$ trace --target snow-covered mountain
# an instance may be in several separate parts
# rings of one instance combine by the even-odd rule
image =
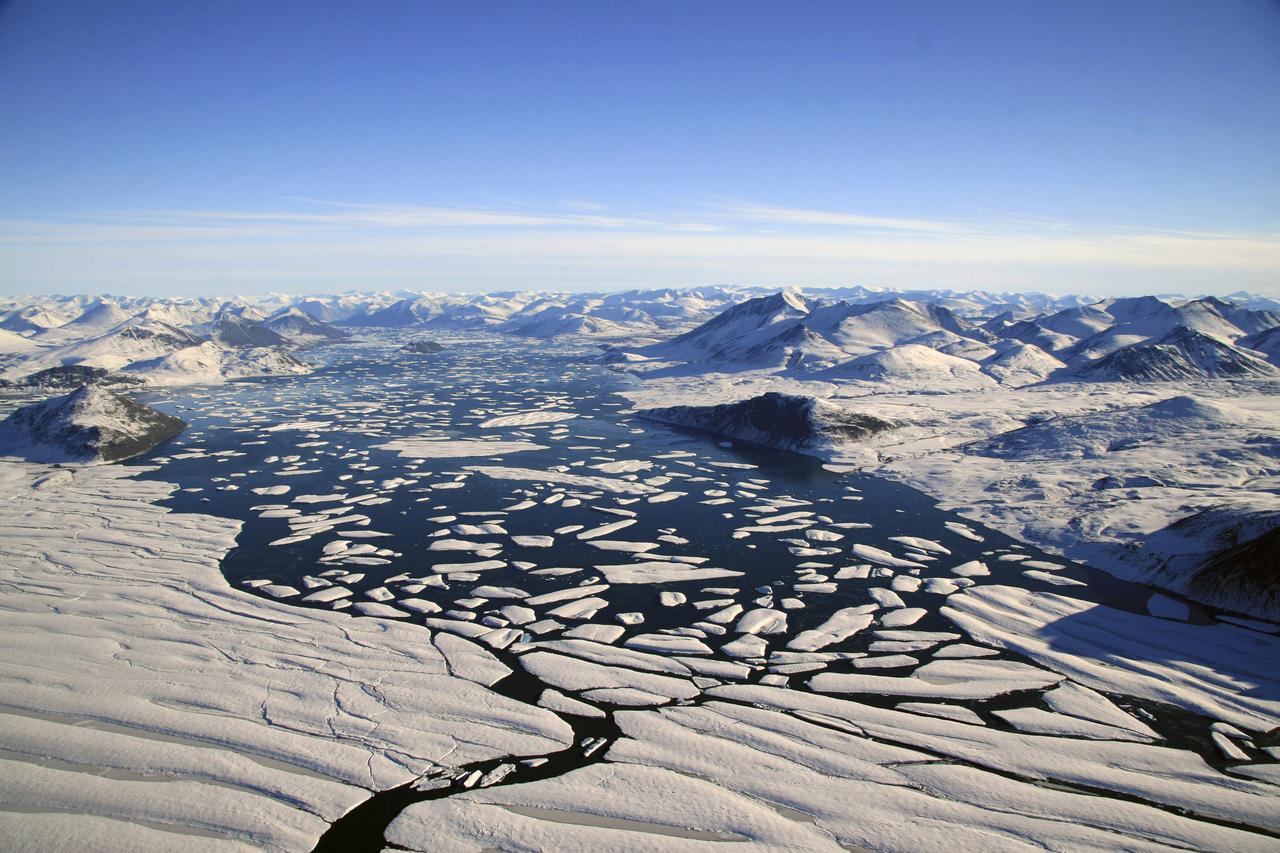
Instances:
[[[7,355],[29,353],[40,348],[37,344],[14,332],[6,329],[0,329],[0,355]]]
[[[996,385],[996,380],[981,371],[978,364],[970,360],[946,354],[919,344],[904,344],[863,355],[816,374],[814,378],[825,380],[850,380],[885,383],[898,387],[947,388],[953,390]]]
[[[87,385],[72,393],[24,406],[14,412],[0,424],[0,452],[37,461],[56,462],[112,462],[138,455],[185,430],[188,425],[179,419],[138,403],[122,395],[95,385]]]
[[[20,363],[10,365],[5,374],[11,378],[54,366],[79,364],[116,370],[136,361],[161,356],[198,343],[200,339],[195,334],[162,322],[126,317],[124,321],[104,331],[98,331],[98,324],[94,323],[91,336],[34,352]],[[54,331],[65,339],[74,322]],[[43,341],[46,336],[42,335],[37,339]]]
[[[1280,377],[1280,370],[1258,358],[1217,338],[1185,326],[1179,326],[1155,343],[1141,342],[1123,347],[1082,367],[1075,375],[1080,378],[1108,380],[1143,381],[1168,381],[1199,378],[1240,377]]]
[[[1211,297],[1174,304],[1154,297],[1113,299],[1017,320],[1009,310],[978,324],[939,304],[915,302],[897,297],[877,302],[825,302],[790,290],[740,302],[686,333],[655,344],[615,345],[605,360],[643,374],[676,375],[765,371],[837,382],[853,381],[957,391],[998,383],[1019,387],[1050,380],[1142,382],[1224,377],[1273,377],[1278,373],[1262,356],[1274,356],[1280,314],[1265,310],[1248,309]]]
[[[1005,346],[983,362],[981,370],[1002,384],[1017,387],[1034,384],[1044,380],[1057,371],[1065,368],[1065,364],[1039,347],[1032,344],[1013,341],[1007,341]]]
[[[11,300],[0,329],[0,368],[13,380],[53,366],[79,364],[121,370],[134,362],[154,360],[209,339],[225,348],[296,347],[343,341],[350,328],[369,327],[488,332],[538,338],[590,338],[609,342],[604,360],[638,372],[680,373],[766,371],[800,377],[822,374],[832,381],[946,383],[940,390],[984,387],[987,378],[1015,388],[1048,380],[1145,382],[1164,379],[1273,375],[1261,363],[1278,361],[1280,317],[1273,300],[1243,294],[1236,299],[1131,297],[1101,300],[1086,297],[938,290],[896,292],[860,286],[771,292],[757,288],[715,286],[602,293],[509,292],[457,294],[400,291],[298,296],[271,294],[262,297],[159,299],[110,296],[52,296]]]
[[[215,384],[234,379],[309,373],[313,368],[280,349],[268,347],[228,348],[211,341],[206,341],[200,344],[186,347],[152,359],[134,361],[122,369],[123,374],[140,380],[149,385],[164,386],[202,384]]]
[[[70,318],[44,305],[33,305],[23,308],[16,309],[6,314],[0,322],[0,329],[25,335],[35,334],[50,328],[56,328],[66,323]]]

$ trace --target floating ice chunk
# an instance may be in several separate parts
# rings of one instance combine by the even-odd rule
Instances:
[[[525,599],[524,603],[529,606],[535,607],[547,604],[570,600],[601,593],[609,588],[609,584],[591,584],[575,587],[570,587],[542,594]]]
[[[463,633],[455,631],[451,633],[436,633],[432,638],[432,642],[445,658],[452,673],[461,678],[486,686],[491,686],[511,674],[511,670],[486,649],[471,640],[454,634]],[[468,626],[466,633],[474,638],[490,633],[488,627],[467,623],[454,623]],[[428,619],[429,623],[444,621]]]
[[[909,626],[914,624],[926,615],[927,611],[923,608],[902,608],[887,613],[880,617],[880,626],[887,628],[897,628]]]
[[[558,411],[538,410],[494,417],[481,422],[478,426],[483,429],[560,422],[578,418],[578,414],[572,412]]]
[[[380,586],[369,590],[365,592],[365,596],[375,601],[383,602],[395,600],[395,594],[384,586]]]
[[[593,706],[563,694],[553,689],[545,689],[538,699],[538,705],[554,712],[592,718],[601,718],[605,716],[605,712]]]
[[[557,471],[498,466],[468,466],[467,470],[477,472],[493,479],[497,479],[557,483],[618,494],[645,495],[657,493],[657,488],[639,482],[617,478],[579,475]]]
[[[563,636],[567,638],[585,640],[603,643],[612,643],[619,639],[625,632],[625,628],[619,625],[585,624],[564,632]]]
[[[983,537],[978,534],[966,525],[950,521],[946,521],[945,525],[951,532],[973,541],[980,542],[985,541]]]
[[[526,591],[513,587],[507,587],[488,585],[475,587],[472,591],[472,595],[478,597],[489,599],[525,599],[530,595]]]
[[[1086,586],[1086,583],[1069,577],[1039,570],[1028,570],[1020,573],[1025,577],[1058,586]]]
[[[741,634],[769,635],[783,633],[787,630],[787,614],[781,611],[764,608],[759,608],[748,611],[740,618],[735,626],[734,631]]]
[[[998,655],[1000,651],[992,648],[963,643],[959,643],[942,648],[933,654],[934,658],[948,659],[982,657],[989,657]]]
[[[659,593],[659,602],[662,606],[667,607],[677,606],[685,603],[687,599],[684,593],[668,591],[663,591]]]
[[[630,553],[643,553],[660,547],[658,543],[640,542],[617,540],[596,539],[589,542],[591,546],[602,549]]]
[[[622,648],[606,643],[569,637],[566,631],[565,639],[537,643],[537,647],[545,650],[559,652],[605,665],[616,666],[680,676],[687,676],[691,674],[689,666],[677,659],[663,654],[655,654],[634,649]]]
[[[879,587],[866,590],[869,596],[877,605],[887,608],[900,608],[905,607],[905,603],[897,593],[889,589]]]
[[[512,535],[511,539],[514,544],[524,547],[548,548],[554,545],[554,537],[545,535]]]
[[[593,567],[602,573],[611,584],[661,583],[677,581],[698,580],[722,577],[741,576],[742,572],[718,568],[691,567],[682,563],[663,561],[649,561],[630,564],[610,565],[597,565]]]
[[[636,688],[623,687],[625,688],[603,688],[588,690],[583,693],[584,697],[600,703],[626,707],[650,707],[667,704],[673,700],[669,697]]]
[[[876,640],[869,644],[868,651],[872,653],[907,652],[923,651],[936,646],[939,641],[933,640],[913,640],[907,641],[885,640]]]
[[[668,502],[675,500],[686,495],[688,493],[677,491],[667,491],[656,495],[648,497],[647,502],[651,504],[656,504]]]
[[[972,560],[951,568],[951,573],[961,577],[973,577],[986,576],[990,575],[990,571],[986,565],[982,562],[977,560]]]
[[[967,707],[940,703],[912,702],[903,702],[894,706],[899,710],[952,720],[973,725],[985,725],[985,723],[977,713]]]
[[[918,668],[908,677],[892,677],[854,673],[822,673],[810,679],[809,686],[819,693],[874,693],[897,696],[914,696],[966,700],[987,699],[1010,692],[1048,687],[1063,680],[1064,676],[1015,661],[980,659],[935,660]]]
[[[642,690],[661,697],[663,702],[675,699],[691,699],[700,692],[687,679],[615,666],[609,666],[556,653],[538,650],[520,656],[520,665],[545,684],[572,692],[589,691],[594,688],[629,688]]]
[[[1223,756],[1226,760],[1234,762],[1246,762],[1252,760],[1249,755],[1238,747],[1231,739],[1220,732],[1213,730],[1210,734],[1212,740]]]
[[[435,613],[440,612],[442,608],[436,603],[427,599],[415,598],[408,598],[397,602],[399,606],[408,610],[418,613]]]
[[[404,611],[386,604],[377,602],[356,602],[352,607],[367,616],[398,619],[407,618],[410,614]]]
[[[837,591],[838,587],[834,582],[808,583],[801,582],[793,584],[792,589],[797,592],[826,593],[833,593]]]
[[[915,548],[922,551],[947,555],[951,554],[951,551],[939,543],[935,541],[912,536],[891,536],[889,540]]]
[[[1160,736],[1147,725],[1125,712],[1100,693],[1070,681],[1065,681],[1042,695],[1043,701],[1054,711],[1113,727],[1123,728],[1142,735],[1152,740]]]
[[[252,493],[259,495],[282,495],[290,492],[290,486],[286,485],[272,485],[274,486],[259,487],[251,489]]]
[[[604,599],[596,597],[587,597],[570,601],[548,611],[549,616],[562,619],[588,619],[600,609],[607,606],[608,602]]]
[[[496,649],[505,649],[520,638],[522,631],[517,628],[498,628],[485,634],[480,635],[477,639],[481,642],[490,647]]]
[[[291,586],[282,584],[268,584],[257,588],[261,592],[276,598],[287,598],[299,595],[299,590]]]
[[[853,554],[862,559],[870,562],[893,567],[916,568],[924,568],[923,564],[918,562],[899,558],[882,549],[856,542],[851,549]]]
[[[824,622],[816,628],[803,631],[787,643],[787,648],[791,650],[813,652],[844,640],[869,626],[874,619],[873,613],[877,609],[877,605],[862,605],[854,607],[844,608],[835,612]]]
[[[347,497],[346,493],[339,492],[325,495],[313,494],[305,494],[299,495],[293,498],[293,503],[311,504],[315,503],[336,502],[342,501]]]
[[[591,540],[617,531],[631,526],[637,523],[635,519],[624,519],[617,521],[604,524],[597,527],[581,531],[577,535],[578,540]]]
[[[897,592],[917,592],[924,582],[920,578],[907,575],[899,575],[894,577],[890,584],[890,588]]]
[[[1003,719],[1016,729],[1024,732],[1098,740],[1114,740],[1138,742],[1151,742],[1151,737],[1137,733],[1130,729],[1107,725],[1067,715],[1036,708],[1017,708],[1001,710],[992,710],[993,714]]]
[[[767,641],[756,635],[744,634],[736,639],[722,645],[720,651],[731,657],[742,659],[762,658],[767,653]]]
[[[704,643],[695,637],[664,634],[640,634],[627,639],[623,645],[628,648],[661,653],[683,655],[710,655],[712,650]]]
[[[734,603],[717,611],[717,612],[708,616],[704,617],[705,621],[717,625],[726,625],[737,617],[744,610],[741,605]]]
[[[526,606],[518,605],[508,605],[499,609],[498,613],[510,623],[516,625],[524,625],[534,620],[536,616],[535,611]]]
[[[448,574],[468,572],[479,572],[505,568],[507,564],[501,560],[486,560],[472,563],[443,563],[432,565],[431,570],[437,574]]]
[[[646,470],[652,467],[652,462],[644,460],[616,460],[587,466],[593,469],[609,474],[623,474],[638,471]]]
[[[493,547],[492,543],[486,543],[446,538],[444,539],[436,539],[429,546],[428,550],[437,551],[479,551],[488,549]]]
[[[893,668],[899,668],[905,666],[916,666],[919,662],[917,658],[903,654],[891,654],[887,655],[856,658],[849,662],[856,669]]]

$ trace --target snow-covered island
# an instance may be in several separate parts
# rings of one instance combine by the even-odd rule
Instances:
[[[0,467],[0,847],[7,849],[198,850],[890,850],[1274,850],[1280,838],[1280,644],[1276,558],[1280,472],[1279,306],[1262,297],[1112,300],[1021,294],[703,288],[604,294],[358,294],[230,300],[49,297],[15,300],[0,314],[4,452]],[[405,358],[406,344],[428,334],[447,358]]]

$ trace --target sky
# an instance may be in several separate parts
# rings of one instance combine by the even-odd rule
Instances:
[[[167,295],[393,289],[468,290],[522,289],[581,290],[717,284],[1025,290],[1106,294],[1280,292],[1280,4],[1274,0],[1079,0],[1075,2],[715,2],[396,2],[0,0],[0,293],[103,292]]]

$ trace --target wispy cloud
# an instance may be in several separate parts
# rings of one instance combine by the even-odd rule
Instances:
[[[746,283],[842,284],[858,281],[896,286],[951,286],[1093,290],[1146,280],[1158,287],[1225,292],[1243,288],[1274,290],[1280,277],[1280,233],[1091,226],[1018,217],[1001,222],[892,217],[741,202],[700,205],[691,211],[640,213],[555,204],[548,209],[507,205],[496,207],[412,206],[294,199],[268,210],[144,210],[0,220],[0,288],[15,293],[39,283],[66,290],[91,290],[147,282],[258,287],[303,281],[343,289],[353,286],[513,287],[520,286],[656,286],[731,281]]]
[[[968,229],[961,223],[938,220],[878,216],[858,213],[785,207],[748,203],[737,203],[724,206],[720,215],[733,219],[759,223],[780,224],[804,226],[830,226],[855,229],[941,233],[954,233]]]

